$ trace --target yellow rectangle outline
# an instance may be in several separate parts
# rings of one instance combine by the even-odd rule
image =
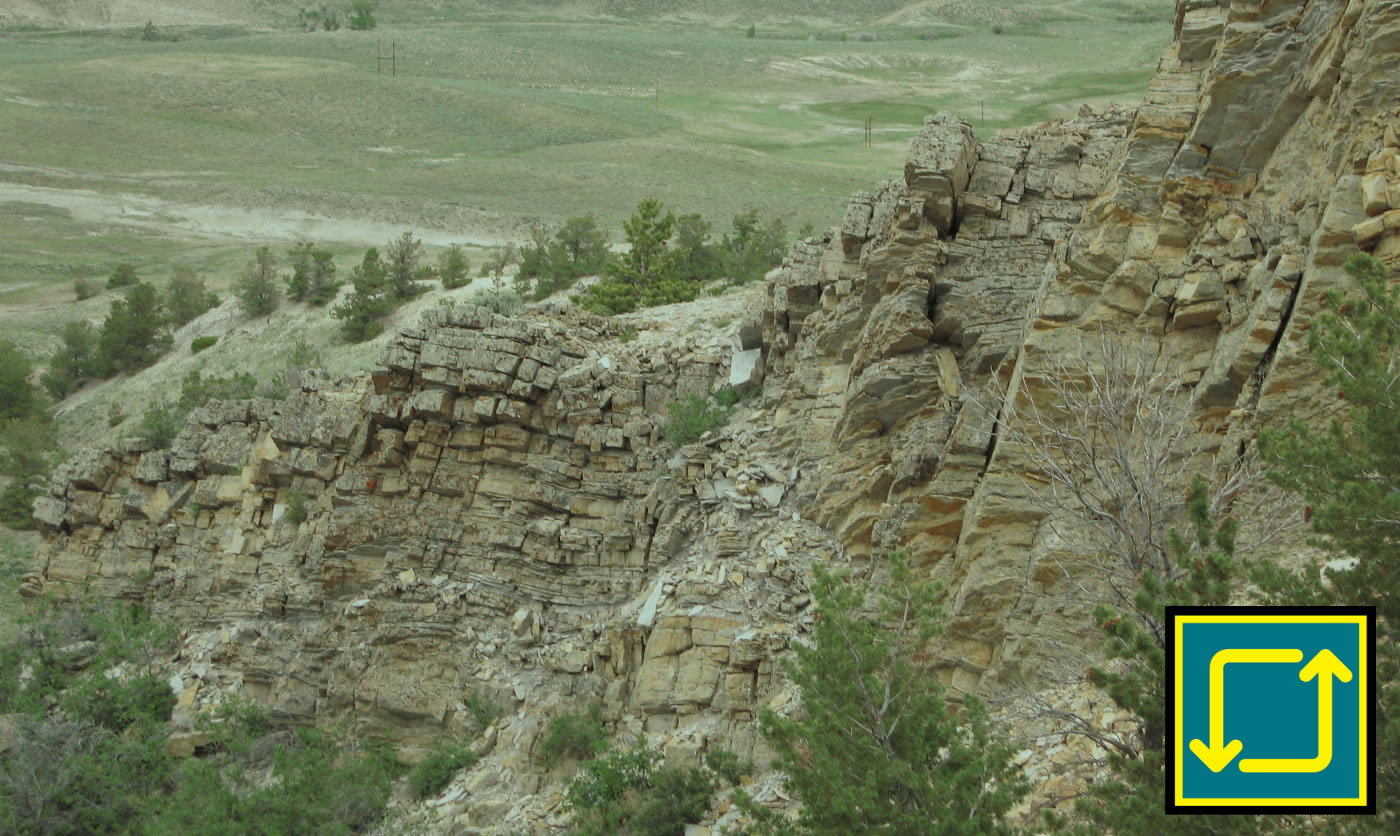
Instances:
[[[1174,700],[1174,741],[1175,763],[1174,802],[1175,806],[1247,806],[1300,805],[1345,807],[1366,805],[1368,728],[1367,693],[1370,668],[1367,638],[1368,615],[1235,615],[1179,615],[1175,617],[1174,640],[1175,657]],[[1182,628],[1185,623],[1215,624],[1226,623],[1354,623],[1358,625],[1359,646],[1358,665],[1359,763],[1358,783],[1361,793],[1357,798],[1341,799],[1303,799],[1281,798],[1255,799],[1205,798],[1185,799],[1182,795],[1183,756],[1182,699]]]

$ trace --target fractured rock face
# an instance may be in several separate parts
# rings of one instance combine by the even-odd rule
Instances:
[[[1139,108],[1102,110],[980,140],[954,115],[931,116],[912,143],[903,176],[855,197],[838,227],[796,246],[728,350],[619,350],[610,322],[573,311],[513,320],[478,308],[438,309],[393,343],[372,379],[332,382],[311,377],[287,401],[216,404],[194,416],[168,452],[131,449],[77,453],[34,508],[48,541],[21,591],[139,597],[191,628],[182,657],[182,703],[192,712],[235,690],[302,720],[351,712],[416,746],[464,720],[468,696],[487,695],[509,710],[491,729],[466,820],[541,820],[550,789],[532,752],[550,716],[599,700],[621,740],[645,731],[683,761],[713,742],[765,760],[752,720],[759,709],[794,710],[797,702],[774,660],[813,620],[804,577],[816,559],[876,573],[867,558],[899,547],[946,588],[947,634],[934,650],[940,675],[954,688],[1010,699],[1021,690],[1110,728],[1121,721],[1086,684],[1059,685],[1094,645],[1088,611],[1108,595],[1091,553],[1007,429],[1006,391],[1041,404],[1049,372],[1094,373],[1081,345],[1101,334],[1136,345],[1192,399],[1188,443],[1204,470],[1229,467],[1261,424],[1326,416],[1336,399],[1320,397],[1302,331],[1324,291],[1351,287],[1340,265],[1360,248],[1400,265],[1400,12],[1391,2],[1235,4],[1179,2],[1176,31]],[[678,450],[660,438],[670,400],[714,391],[724,380],[762,390],[738,424]],[[1086,748],[1038,744],[1017,757],[1049,797],[1093,778],[1065,765],[1095,755]],[[1051,740],[1044,716],[1020,715],[1018,732]],[[305,520],[288,520],[291,492],[304,495]]]

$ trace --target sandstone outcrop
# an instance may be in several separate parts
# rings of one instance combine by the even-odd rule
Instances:
[[[564,309],[512,320],[475,308],[437,309],[392,345],[372,379],[331,381],[310,374],[290,400],[214,404],[194,415],[169,452],[127,447],[75,456],[35,507],[48,539],[24,590],[142,599],[189,629],[179,668],[182,711],[194,712],[236,689],[300,720],[350,713],[397,736],[408,750],[464,723],[464,699],[481,693],[511,709],[489,731],[483,762],[420,815],[444,828],[564,822],[557,781],[532,754],[550,715],[598,699],[621,740],[642,731],[680,762],[717,743],[766,762],[753,717],[762,706],[788,711],[797,703],[774,661],[813,618],[804,580],[815,559],[878,573],[873,556],[898,547],[946,587],[949,627],[937,655],[953,694],[969,690],[995,699],[1026,744],[1017,758],[1045,800],[1089,776],[1065,766],[1096,754],[1091,743],[1059,734],[1047,718],[1069,711],[1111,730],[1121,720],[1081,683],[1058,681],[1044,665],[1091,645],[1085,582],[1062,571],[1073,545],[1061,540],[1024,455],[999,432],[1000,397],[1043,398],[1042,371],[1073,359],[1082,335],[1104,332],[1143,341],[1193,394],[1196,449],[1227,464],[1261,425],[1327,414],[1336,399],[1321,397],[1302,335],[1323,291],[1350,286],[1340,265],[1360,247],[1400,267],[1400,8],[1382,1],[1232,3],[1180,0],[1175,35],[1137,109],[1082,110],[1077,118],[981,139],[956,115],[931,116],[913,141],[903,176],[856,197],[832,231],[801,243],[760,291],[762,314],[737,324],[730,346],[622,346],[619,324]],[[729,385],[756,391],[731,427],[677,449],[659,435],[669,401]],[[761,776],[757,796],[784,804],[778,786]],[[1028,692],[1042,712],[1023,711]]]

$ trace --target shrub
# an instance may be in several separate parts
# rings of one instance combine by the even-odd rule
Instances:
[[[695,442],[705,433],[723,426],[728,422],[733,407],[714,405],[706,398],[692,394],[683,402],[673,402],[667,405],[672,419],[663,427],[663,435],[666,440],[674,444],[687,444]]]
[[[565,796],[566,804],[575,811],[601,810],[618,803],[626,792],[645,789],[649,784],[652,770],[661,758],[660,753],[648,747],[644,737],[639,737],[631,749],[615,748],[596,758],[582,763],[577,774],[569,781]]]
[[[138,281],[135,266],[128,263],[121,263],[114,268],[107,281],[107,289],[117,289],[135,285]]]
[[[307,496],[302,490],[292,490],[286,494],[286,509],[282,519],[292,525],[298,525],[306,519],[307,514],[305,506]]]
[[[0,758],[0,831],[18,836],[36,836],[61,833],[130,833],[149,800],[161,791],[171,776],[171,760],[165,752],[165,736],[157,731],[129,739],[94,724],[58,719],[21,721],[10,749]]]
[[[476,763],[477,757],[473,751],[458,744],[435,746],[429,756],[412,768],[408,776],[410,785],[415,796],[420,799],[437,794],[448,784],[459,770],[470,767]]]
[[[97,673],[65,693],[62,703],[65,711],[72,718],[93,723],[116,733],[122,732],[134,723],[143,722],[163,723],[168,720],[177,699],[166,680],[154,675],[139,676],[122,683]]]
[[[636,836],[669,836],[682,833],[686,824],[700,821],[704,816],[715,788],[714,778],[703,769],[669,767],[656,769],[662,755],[647,746],[643,736],[630,749],[616,748],[595,759],[584,762],[566,789],[565,803],[575,812],[576,836],[600,836],[624,833]]]
[[[168,402],[163,402],[150,406],[144,411],[138,427],[138,434],[149,442],[157,449],[168,449],[182,428],[184,415]]]
[[[125,421],[127,417],[120,402],[114,400],[109,406],[107,413],[107,422],[110,427],[116,427]]]
[[[607,731],[604,725],[600,703],[594,702],[587,708],[587,714],[566,713],[556,717],[551,721],[546,739],[540,746],[540,753],[548,766],[552,768],[561,757],[584,758],[604,750]]]
[[[650,789],[637,801],[635,814],[628,821],[630,832],[642,836],[669,836],[683,833],[686,824],[699,822],[704,818],[716,786],[714,779],[707,771],[697,768],[666,767],[653,774]]]
[[[752,774],[754,767],[753,761],[741,761],[738,755],[726,749],[718,748],[707,751],[705,758],[706,766],[721,778],[730,784],[737,785],[743,775]]]
[[[637,327],[629,326],[619,334],[619,342],[624,343],[629,343],[637,339],[639,333]]]
[[[372,30],[377,27],[377,22],[373,16],[372,11],[376,4],[370,0],[353,0],[348,21],[350,29],[361,31]]]
[[[501,706],[482,697],[478,693],[474,692],[467,697],[467,707],[477,728],[483,730],[490,726],[496,719],[503,715],[504,710]]]
[[[747,393],[731,387],[727,387],[714,393],[713,397],[722,407],[733,407],[746,397]]]
[[[215,336],[202,336],[192,340],[190,346],[192,353],[198,353],[216,344],[219,339]]]
[[[508,288],[499,289],[481,289],[474,292],[470,298],[470,304],[488,308],[497,313],[505,315],[512,315],[517,313],[523,308],[523,300],[520,295],[513,290]]]
[[[74,280],[73,286],[77,301],[83,301],[96,295],[98,291],[89,280],[83,277],[79,277]]]

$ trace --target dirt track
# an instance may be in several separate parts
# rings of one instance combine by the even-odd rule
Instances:
[[[212,241],[286,241],[305,240],[375,246],[400,235],[407,227],[403,224],[328,216],[297,210],[253,210],[218,204],[184,204],[133,193],[104,193],[86,189],[69,189],[0,182],[0,202],[24,202],[53,206],[68,211],[78,222],[125,225]],[[500,241],[478,231],[432,229],[413,226],[414,235],[430,245],[445,246],[454,243],[492,246]]]

